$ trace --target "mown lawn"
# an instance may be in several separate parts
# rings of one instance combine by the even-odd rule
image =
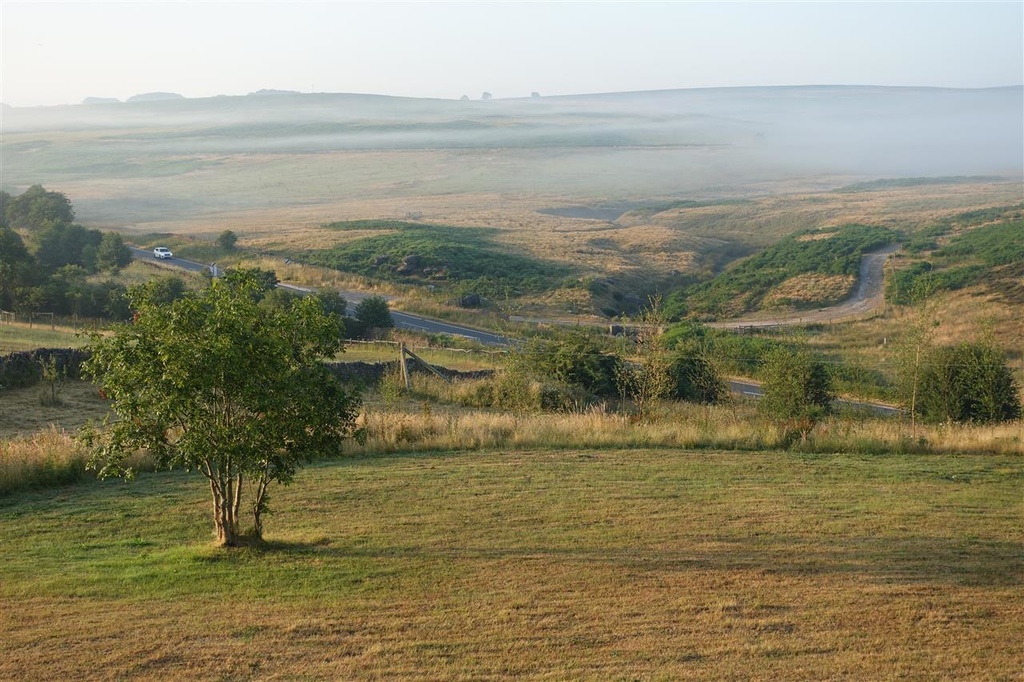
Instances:
[[[1016,456],[871,456],[626,450],[437,453],[360,458],[312,466],[273,499],[265,549],[225,551],[212,547],[206,489],[200,478],[179,473],[142,475],[135,483],[95,483],[0,498],[0,679],[827,679],[1017,679],[1024,668],[1024,495],[1024,463]]]

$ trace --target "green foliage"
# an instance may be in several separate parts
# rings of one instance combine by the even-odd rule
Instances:
[[[24,290],[35,283],[37,279],[35,259],[31,256],[20,235],[8,227],[0,227],[0,309],[11,310],[17,307]]]
[[[241,268],[228,271],[222,278],[230,284],[237,282],[243,283],[251,281],[255,286],[252,291],[251,295],[257,299],[261,299],[269,292],[275,290],[279,282],[275,271],[258,268]],[[242,288],[250,288],[247,286]]]
[[[97,270],[109,270],[116,271],[129,265],[132,260],[132,255],[130,250],[119,233],[113,232],[103,233],[96,252],[95,266]]]
[[[693,355],[691,350],[675,353],[670,366],[669,371],[672,382],[669,395],[678,400],[707,404],[718,402],[728,395],[728,387],[709,357],[704,354]]]
[[[939,291],[953,291],[983,283],[996,290],[1012,289],[1016,276],[1014,268],[1024,262],[1024,217],[1020,206],[973,210],[941,221],[913,236],[910,251],[917,253],[929,252],[928,259],[915,262],[895,273],[888,283],[886,293],[888,300],[901,305],[909,305],[926,298]],[[942,247],[934,238],[946,235],[955,228],[963,231]],[[1002,279],[1009,280],[1009,287],[1003,285]]]
[[[670,396],[675,382],[672,373],[672,358],[663,334],[664,324],[660,299],[652,299],[649,309],[643,313],[634,329],[630,361],[620,361],[616,367],[616,383],[624,398],[631,401],[636,408],[637,416],[642,420],[650,416],[653,407],[665,398]]]
[[[497,298],[513,292],[538,292],[555,285],[569,272],[562,266],[507,252],[494,244],[493,236],[497,230],[420,224],[397,221],[349,221],[330,224],[325,227],[341,231],[370,230],[382,233],[341,244],[325,251],[306,254],[304,260],[340,270],[392,281],[428,281],[434,284]],[[419,256],[418,263],[407,268],[402,267],[403,260],[412,255]]]
[[[39,311],[116,319],[124,319],[127,311],[124,301],[125,287],[110,281],[98,283],[89,278],[99,270],[117,270],[131,262],[131,253],[118,233],[103,233],[52,217],[73,218],[70,203],[63,194],[47,192],[37,185],[20,197],[4,197],[4,210],[15,218],[12,224],[22,224],[33,230],[32,238],[33,248],[31,253],[19,234],[6,227],[0,228],[0,309],[16,311],[20,313]]]
[[[395,326],[388,303],[382,296],[370,296],[359,302],[354,310],[354,318],[365,328],[389,329]]]
[[[152,301],[148,286],[131,291],[135,322],[116,326],[112,336],[92,336],[92,356],[85,368],[111,399],[116,418],[104,432],[87,434],[94,453],[91,465],[105,475],[131,473],[124,465],[125,457],[139,449],[147,449],[160,466],[198,469],[210,482],[218,541],[231,546],[241,541],[239,510],[244,483],[249,482],[254,536],[262,535],[262,516],[267,510],[267,488],[273,481],[288,483],[303,460],[340,452],[343,438],[352,432],[358,397],[340,385],[319,361],[341,351],[339,320],[325,314],[314,300],[299,300],[287,310],[259,307],[263,284],[257,273],[241,271],[212,282],[207,289],[166,304]]]
[[[344,317],[347,313],[347,302],[343,295],[338,291],[329,289],[322,289],[310,295],[310,297],[317,301],[324,313]]]
[[[756,310],[770,290],[793,276],[812,272],[830,275],[858,275],[863,254],[899,240],[897,233],[885,228],[861,225],[848,225],[836,229],[829,237],[821,239],[800,239],[806,236],[819,234],[814,231],[803,231],[789,236],[758,254],[736,264],[709,282],[692,286],[684,292],[674,292],[665,305],[670,319],[678,319],[687,314],[710,316],[724,313],[740,314]]]
[[[533,339],[523,350],[525,360],[535,373],[567,385],[576,387],[596,397],[613,397],[618,394],[617,375],[621,360],[618,355],[602,347],[592,335],[581,329],[574,329],[557,340]]]
[[[994,423],[1021,418],[1021,405],[1017,385],[1001,351],[991,341],[939,347],[930,354],[921,375],[917,409],[924,419],[934,422],[963,422]]]
[[[57,223],[42,229],[36,236],[35,256],[40,266],[51,271],[66,265],[77,265],[91,272],[95,270],[97,252],[103,237],[99,230],[89,230],[78,224]]]
[[[227,251],[234,250],[238,239],[236,234],[231,230],[225,230],[219,234],[216,241],[219,247]]]
[[[772,421],[787,422],[800,431],[804,437],[818,420],[831,412],[835,396],[832,389],[830,376],[824,365],[814,359],[810,352],[804,349],[793,349],[777,348],[766,355],[761,373],[761,387],[763,395],[758,410]]]
[[[41,389],[40,394],[40,404],[45,407],[58,407],[63,404],[61,397],[66,377],[65,368],[59,363],[55,357],[51,356],[40,360]]]
[[[45,190],[42,186],[37,184],[30,187],[19,196],[5,198],[3,209],[6,224],[14,228],[36,230],[48,228],[58,224],[69,224],[73,222],[75,215],[70,200],[63,193]]]
[[[183,297],[187,291],[184,280],[176,275],[163,275],[150,280],[145,284],[146,290],[145,297],[148,304],[159,306],[166,306]]]

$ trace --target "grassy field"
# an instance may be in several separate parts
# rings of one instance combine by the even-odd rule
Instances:
[[[183,474],[150,474],[133,483],[93,483],[0,499],[0,634],[5,642],[0,677],[8,679],[500,679],[1017,679],[1024,664],[1024,564],[1020,533],[1024,466],[1018,456],[892,457],[635,449],[457,452],[357,458],[310,467],[275,497],[266,549],[227,551],[212,548],[207,494],[200,478]]]
[[[0,323],[0,355],[23,350],[32,350],[38,348],[56,348],[79,347],[86,345],[88,339],[78,334],[84,329],[55,324],[51,327],[50,320],[41,318],[31,323],[27,322]]]

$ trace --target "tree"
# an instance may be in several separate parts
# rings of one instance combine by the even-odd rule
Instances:
[[[148,303],[159,306],[166,306],[179,299],[185,295],[186,289],[185,281],[180,276],[174,275],[164,275],[150,280],[147,284],[146,297]]]
[[[616,382],[625,397],[636,405],[638,417],[642,420],[649,416],[650,410],[662,399],[670,393],[673,381],[669,371],[672,363],[670,353],[664,341],[663,334],[665,323],[660,299],[656,298],[650,301],[650,305],[640,317],[635,328],[634,345],[634,360],[630,362],[621,362],[616,365]]]
[[[130,250],[119,233],[113,232],[107,232],[103,234],[97,249],[95,262],[97,270],[109,270],[116,271],[130,264],[132,260],[132,255]]]
[[[325,313],[344,317],[347,312],[347,302],[343,296],[339,291],[327,289],[324,289],[309,295],[318,302]]]
[[[341,351],[338,320],[324,314],[315,301],[298,300],[289,310],[263,309],[258,304],[261,282],[252,273],[241,272],[213,281],[208,288],[165,305],[153,301],[148,285],[130,292],[135,321],[114,326],[113,334],[92,336],[92,356],[84,368],[111,400],[116,419],[105,429],[86,434],[93,453],[90,464],[102,475],[132,475],[123,458],[140,449],[147,450],[160,466],[200,470],[210,484],[216,537],[223,546],[235,546],[245,539],[240,530],[240,511],[246,485],[249,489],[248,506],[253,519],[252,539],[262,538],[263,516],[268,510],[268,488],[272,482],[290,483],[300,463],[312,457],[339,453],[345,436],[352,434],[359,396],[341,385],[320,361]]]
[[[354,318],[366,328],[389,329],[395,326],[387,301],[381,296],[370,296],[359,302],[354,309]]]
[[[237,235],[231,230],[225,230],[219,234],[216,241],[217,241],[218,246],[225,250],[230,251],[235,248],[237,241]]]
[[[45,190],[42,185],[33,185],[18,197],[4,198],[4,213],[7,223],[12,227],[26,229],[42,229],[58,224],[69,224],[73,222],[75,215],[70,200],[63,193]]]
[[[257,285],[257,289],[254,295],[261,298],[268,292],[276,288],[280,282],[276,275],[276,271],[259,268],[250,268],[236,271],[239,276],[253,278]],[[233,273],[227,273],[226,277],[231,277]]]
[[[35,255],[38,262],[44,269],[55,270],[66,265],[75,265],[80,266],[91,272],[95,270],[97,252],[103,237],[99,230],[89,229],[77,224],[56,223],[37,231]]]
[[[8,205],[12,198],[12,197],[8,192],[0,190],[0,229],[7,228],[9,227],[9,222],[6,215]]]
[[[765,358],[761,377],[762,383],[761,388],[763,395],[759,407],[762,414],[775,421],[786,423],[798,430],[804,440],[819,419],[831,412],[835,397],[831,384],[831,379],[824,365],[814,359],[807,349],[778,348],[769,352]]]
[[[932,340],[931,307],[922,307],[917,316],[907,323],[902,334],[895,344],[894,356],[897,369],[896,392],[898,400],[911,419],[912,437],[917,438],[917,418],[920,412],[918,403],[921,392],[921,379],[929,357],[933,351]]]
[[[930,356],[920,378],[920,399],[916,406],[923,418],[933,422],[964,422],[993,423],[1017,419],[1022,415],[1018,388],[1001,350],[991,341],[985,341],[938,347]]]
[[[19,292],[22,288],[31,284],[34,278],[34,259],[29,253],[20,235],[7,227],[0,227],[0,309],[9,310],[15,308],[19,297]]]

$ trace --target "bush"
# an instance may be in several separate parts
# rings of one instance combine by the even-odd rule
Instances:
[[[931,356],[921,376],[918,406],[919,414],[926,420],[934,422],[961,422],[994,423],[1021,418],[1021,406],[1017,384],[1005,362],[1005,355],[991,343],[962,343],[957,345],[937,348]]]
[[[763,397],[759,407],[762,414],[775,421],[809,424],[807,430],[818,420],[832,411],[832,404],[835,398],[831,384],[831,379],[824,365],[814,359],[808,351],[803,349],[791,350],[779,348],[767,354],[762,374],[762,387]]]
[[[726,385],[714,366],[706,357],[685,353],[676,355],[673,360],[669,370],[672,380],[672,386],[670,396],[678,400],[708,404],[717,402],[726,395],[728,390]]]
[[[225,230],[219,234],[216,241],[218,246],[226,251],[230,251],[235,248],[237,241],[237,236],[232,230]]]
[[[618,395],[616,376],[620,359],[616,354],[608,352],[590,335],[582,330],[574,330],[558,340],[535,340],[523,351],[527,367],[533,372],[550,381],[578,388],[595,397],[614,397]]]

